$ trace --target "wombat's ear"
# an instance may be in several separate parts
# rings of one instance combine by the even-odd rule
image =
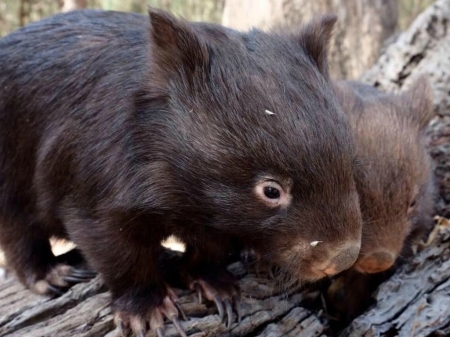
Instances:
[[[196,74],[206,68],[209,61],[209,53],[206,45],[186,21],[175,17],[169,13],[161,10],[153,9],[149,9],[150,25],[150,58],[152,70],[152,75],[157,77],[157,79],[167,83],[168,79],[182,74],[191,79]]]
[[[429,123],[434,116],[433,91],[430,82],[426,76],[420,76],[409,90],[402,94],[403,101],[407,108],[407,112],[412,119],[419,125],[420,131],[427,127]]]
[[[327,78],[329,78],[327,56],[334,27],[337,20],[337,16],[333,14],[328,14],[314,19],[303,28],[300,34],[300,42],[317,66],[320,72]]]

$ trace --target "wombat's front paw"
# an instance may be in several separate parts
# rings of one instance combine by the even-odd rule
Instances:
[[[253,272],[257,277],[261,277],[263,275],[267,275],[271,279],[275,279],[278,271],[276,266],[274,266],[266,261],[261,259],[261,255],[254,250],[250,248],[246,248],[241,251],[240,256],[241,260],[248,272]]]
[[[96,276],[95,272],[87,270],[77,269],[65,264],[58,264],[50,269],[50,271],[46,274],[45,278],[29,283],[29,288],[34,292],[43,295],[61,295],[69,288],[75,284],[89,281]]]
[[[241,319],[240,302],[240,291],[235,279],[225,268],[216,267],[218,268],[205,268],[206,272],[200,273],[189,285],[190,289],[197,291],[199,298],[199,302],[202,302],[202,295],[209,300],[214,302],[217,308],[221,321],[227,314],[227,328],[230,329],[233,321],[233,305],[237,316],[238,323]]]
[[[181,337],[187,337],[179,321],[179,313],[185,321],[186,317],[179,303],[178,298],[172,290],[168,287],[167,294],[163,299],[161,304],[153,308],[150,308],[145,315],[131,313],[125,310],[117,310],[114,317],[114,320],[119,331],[119,336],[124,337],[129,336],[130,329],[132,333],[132,336],[145,337],[148,327],[157,333],[158,337],[164,337],[164,319],[166,318],[173,323],[178,332]]]

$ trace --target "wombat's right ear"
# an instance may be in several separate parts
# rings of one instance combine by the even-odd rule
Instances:
[[[300,34],[300,42],[317,66],[319,70],[327,79],[329,78],[327,57],[331,38],[333,34],[333,30],[337,20],[337,16],[333,14],[328,14],[314,19],[303,28]]]
[[[433,90],[429,81],[426,76],[420,76],[414,83],[412,87],[407,91],[402,94],[403,101],[407,108],[407,112],[409,117],[413,119],[414,122],[418,124],[420,131],[427,127],[432,118],[436,115],[434,114],[433,95]]]
[[[206,45],[196,33],[186,20],[176,18],[169,13],[161,10],[153,9],[149,9],[150,25],[150,57],[152,76],[156,81],[165,84],[171,79],[183,76],[190,81],[197,75],[206,69],[209,62],[209,53]]]

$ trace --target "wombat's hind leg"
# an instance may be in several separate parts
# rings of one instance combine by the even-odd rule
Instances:
[[[36,222],[28,221],[24,218],[2,217],[0,219],[2,226],[0,232],[0,245],[4,251],[7,263],[15,272],[20,281],[34,292],[39,294],[60,295],[66,290],[76,283],[88,281],[96,275],[94,272],[77,269],[65,262],[60,263],[52,252],[49,237],[43,229],[45,227]]]
[[[95,272],[87,269],[86,261],[80,251],[76,248],[73,249],[54,258],[54,265],[47,273],[44,279],[36,282],[35,287],[40,286],[35,291],[39,293],[61,295],[70,287],[78,283],[87,282],[94,278],[98,274]]]
[[[40,294],[61,295],[69,288],[75,284],[83,282],[87,282],[97,275],[96,273],[91,271],[86,270],[76,269],[71,266],[64,264],[58,264],[52,267],[51,267],[43,279],[40,279],[30,285],[30,289],[35,292]]]

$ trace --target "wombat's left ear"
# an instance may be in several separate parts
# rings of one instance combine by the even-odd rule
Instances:
[[[302,30],[300,34],[300,42],[312,59],[321,73],[328,79],[329,78],[327,57],[331,38],[333,34],[333,30],[337,21],[337,16],[333,14],[328,14],[316,18],[309,22]]]
[[[206,44],[198,35],[189,23],[184,20],[175,17],[166,11],[151,8],[149,9],[150,25],[150,59],[153,72],[154,85],[158,84],[164,86],[172,81],[177,80],[182,82],[186,79],[190,80],[194,77],[202,73],[202,71],[208,67],[209,59],[209,52]]]
[[[426,128],[431,120],[435,116],[434,112],[433,97],[433,91],[430,82],[426,76],[422,75],[415,81],[413,85],[409,90],[402,94],[403,101],[407,108],[407,112],[414,122],[418,124],[420,131]]]

